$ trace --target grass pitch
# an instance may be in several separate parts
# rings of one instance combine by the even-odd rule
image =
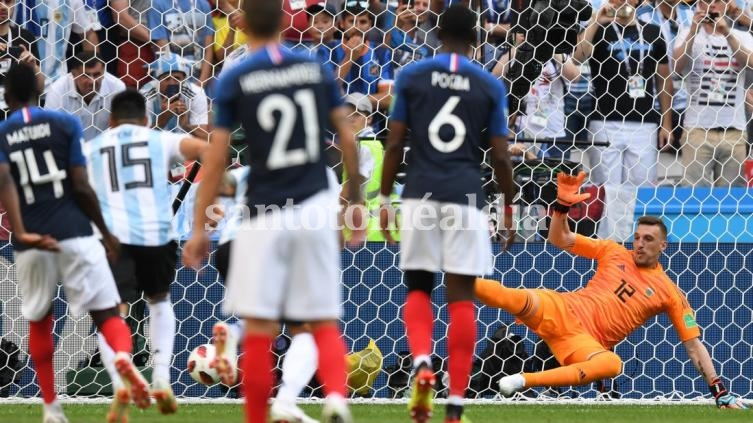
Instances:
[[[753,421],[753,410],[719,410],[711,405],[602,405],[580,404],[573,405],[551,404],[505,404],[495,405],[468,405],[466,413],[473,423],[541,422],[564,423],[603,423],[638,422],[643,423],[748,422]],[[133,409],[129,423],[243,423],[242,406],[237,404],[181,404],[177,416],[161,416],[154,407],[144,412]],[[352,405],[356,423],[373,423],[410,422],[404,405],[368,404]],[[37,404],[0,404],[0,423],[42,423],[41,405]],[[71,423],[103,423],[108,405],[93,405],[65,404],[64,408]],[[436,405],[432,422],[441,423],[443,418],[444,405]],[[303,405],[306,412],[313,417],[318,417],[321,409],[320,405]]]

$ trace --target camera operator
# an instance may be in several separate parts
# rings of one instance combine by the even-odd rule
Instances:
[[[589,149],[589,157],[592,168],[591,179],[598,184],[633,187],[655,183],[658,157],[657,142],[657,123],[662,122],[658,132],[659,148],[671,141],[672,124],[670,107],[673,90],[666,44],[657,25],[637,22],[635,10],[639,0],[611,0],[599,9],[595,17],[588,26],[573,55],[573,60],[578,64],[588,61],[592,74],[592,84],[596,105],[589,127],[591,141],[609,141],[610,147],[594,147]],[[655,112],[653,107],[654,99],[658,93],[661,112]]]
[[[690,94],[689,103],[684,122],[686,129],[682,149],[682,157],[685,168],[683,185],[745,186],[745,180],[741,171],[746,158],[745,70],[753,67],[753,37],[747,32],[731,28],[732,23],[727,19],[728,9],[732,0],[703,0],[698,2],[698,8],[690,27],[678,35],[674,53],[676,58],[675,71],[682,75],[686,75]]]

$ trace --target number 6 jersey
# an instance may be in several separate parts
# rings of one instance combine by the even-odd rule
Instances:
[[[82,153],[83,134],[80,122],[76,117],[63,112],[43,110],[37,107],[25,107],[12,113],[0,126],[0,163],[8,163],[18,191],[20,208],[24,225],[27,232],[46,234],[59,240],[92,235],[91,222],[74,200],[68,169],[79,166],[86,166],[86,160]],[[24,249],[21,245],[13,243],[17,250]]]
[[[108,227],[120,240],[123,244],[141,246],[156,246],[165,245],[176,237],[172,225],[172,200],[168,177],[171,165],[183,160],[180,150],[180,143],[188,135],[155,130],[131,124],[123,124],[107,130],[84,145],[84,150],[89,162],[89,177],[102,209],[102,214]]]

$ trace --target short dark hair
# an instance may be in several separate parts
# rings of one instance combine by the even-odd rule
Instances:
[[[146,101],[143,95],[136,90],[131,88],[129,88],[113,96],[111,104],[111,119],[118,121],[143,119],[146,115]]]
[[[279,0],[243,0],[243,9],[247,26],[249,33],[255,36],[267,38],[272,37],[279,33],[283,14],[282,7],[282,2]]]
[[[26,104],[31,103],[38,98],[39,94],[35,69],[30,65],[24,62],[20,62],[12,65],[5,75],[4,85],[6,95],[8,98],[21,104]]]
[[[456,4],[446,9],[440,16],[438,38],[444,42],[451,41],[455,41],[463,43],[474,44],[476,41],[476,34],[475,29],[477,22],[476,14],[468,7],[460,4]]]
[[[91,67],[100,64],[104,65],[104,62],[102,58],[98,56],[95,52],[91,51],[80,51],[71,58],[70,63],[70,69],[79,69],[83,67]]]
[[[661,218],[654,216],[645,215],[639,218],[636,224],[639,225],[658,226],[665,239],[666,239],[668,235],[668,231],[667,227]]]

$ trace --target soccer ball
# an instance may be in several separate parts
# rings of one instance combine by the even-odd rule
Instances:
[[[214,345],[210,344],[198,345],[190,354],[187,363],[187,369],[192,379],[201,384],[206,385],[213,385],[219,383],[220,379],[216,370],[210,366],[215,357],[216,352]]]

